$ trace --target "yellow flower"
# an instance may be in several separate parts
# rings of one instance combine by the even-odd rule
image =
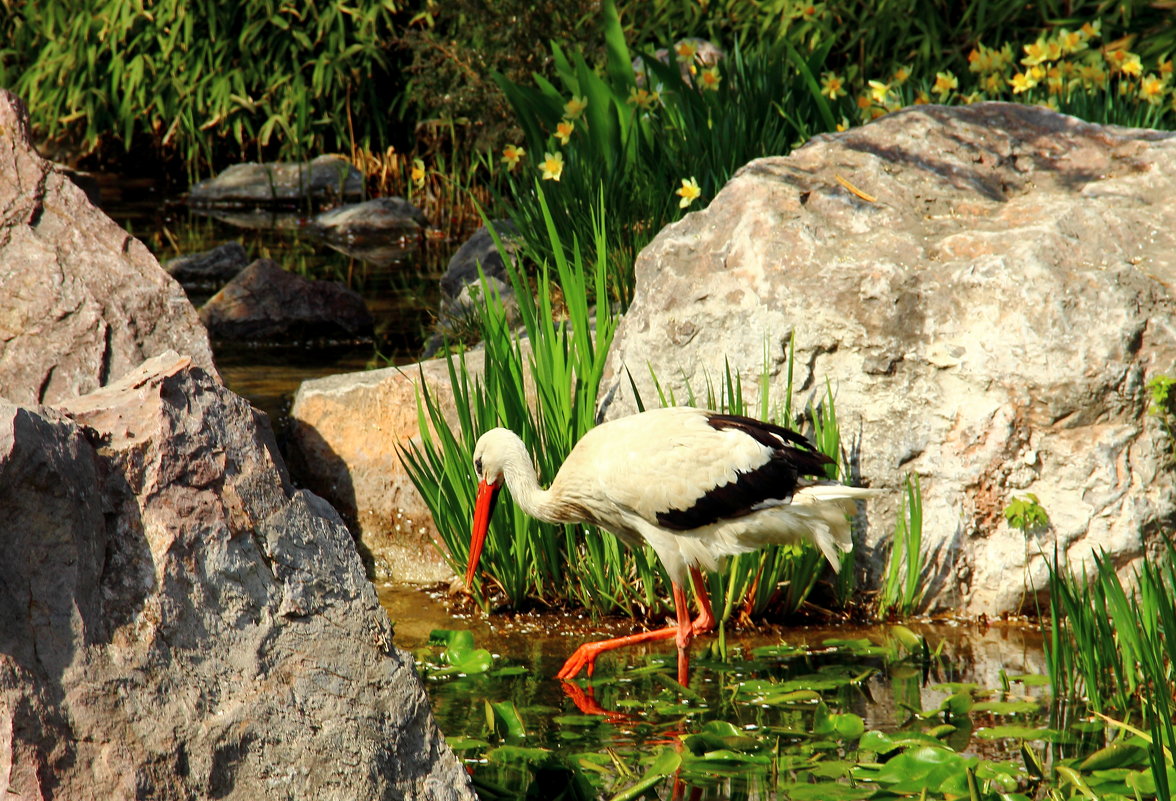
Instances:
[[[1009,81],[1009,84],[1012,88],[1014,94],[1019,94],[1027,91],[1036,85],[1036,80],[1029,74],[1017,72]]]
[[[1057,33],[1058,42],[1064,54],[1071,54],[1079,52],[1087,48],[1087,37],[1084,37],[1082,30],[1070,31],[1062,27]]]
[[[1157,64],[1157,68],[1159,72],[1161,79],[1166,81],[1172,77],[1174,65],[1173,64],[1173,60],[1169,59],[1167,60],[1160,60]]]
[[[574,95],[568,102],[564,104],[564,110],[566,118],[573,120],[579,118],[586,108],[588,103],[584,97]]]
[[[822,83],[821,93],[830,99],[834,100],[841,96],[845,96],[846,92],[842,79],[833,72],[825,72],[822,77],[821,85]]]
[[[897,68],[892,77],[892,80],[895,85],[902,85],[910,78],[911,72],[910,68],[904,65]]]
[[[1064,88],[1065,82],[1062,66],[1054,65],[1047,72],[1047,83],[1050,94],[1060,94]]]
[[[559,181],[564,168],[564,163],[562,153],[558,152],[554,153],[546,152],[544,160],[540,165],[542,172],[542,178],[545,180],[552,180]]]
[[[837,132],[842,132],[846,130],[850,127],[850,123],[847,118],[843,116],[840,122],[837,123],[836,128]]]
[[[414,184],[419,188],[423,186],[426,175],[426,170],[423,160],[419,158],[414,158],[411,170],[410,177]]]
[[[692,177],[688,179],[682,179],[680,188],[676,189],[676,194],[681,197],[679,204],[680,208],[686,208],[696,199],[700,196],[701,191],[695,179]]]
[[[565,119],[560,121],[557,125],[555,136],[562,144],[567,145],[570,137],[574,129],[574,122]]]
[[[1084,40],[1088,41],[1091,39],[1099,37],[1101,32],[1101,20],[1097,20],[1095,21],[1086,23],[1081,27],[1080,32],[1084,39]]]
[[[939,96],[940,100],[944,100],[954,90],[958,89],[958,79],[950,71],[946,72],[937,72],[935,82],[931,90]]]
[[[890,88],[889,84],[874,80],[869,80],[868,84],[870,92],[870,96],[874,103],[881,105],[885,104],[887,97],[890,92]]]
[[[520,159],[527,153],[523,148],[509,143],[503,150],[501,161],[507,165],[508,170],[513,171]]]
[[[684,39],[677,42],[674,48],[678,62],[689,63],[693,61],[697,53],[698,49],[697,45],[692,39]]]
[[[1020,63],[1027,66],[1032,66],[1037,65],[1048,59],[1048,53],[1046,44],[1043,39],[1039,38],[1036,42],[1022,46],[1027,56],[1023,57]]]
[[[984,91],[990,94],[998,94],[1003,87],[1003,80],[999,72],[994,72],[985,76],[981,82],[981,86]]]
[[[1084,87],[1088,89],[1099,88],[1105,87],[1107,80],[1107,72],[1097,63],[1091,62],[1080,65],[1078,69],[1078,75]]]
[[[1125,59],[1122,62],[1119,68],[1123,73],[1135,77],[1142,77],[1142,66],[1140,56],[1134,53],[1127,52]]]
[[[708,90],[717,91],[721,80],[717,67],[711,67],[702,71],[700,78],[702,88]]]
[[[920,89],[916,93],[914,104],[919,105],[929,104],[932,100],[926,90]]]
[[[1159,78],[1153,74],[1149,74],[1141,80],[1139,88],[1139,95],[1150,104],[1158,106],[1162,102],[1165,91],[1164,82]]]
[[[643,87],[632,87],[626,102],[632,105],[636,105],[642,108],[648,109],[656,103],[659,97],[657,92],[651,92]]]

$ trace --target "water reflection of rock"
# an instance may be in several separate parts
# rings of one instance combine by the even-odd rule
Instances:
[[[275,206],[296,207],[358,199],[364,191],[364,177],[345,157],[337,155],[322,155],[308,162],[243,163],[230,166],[213,178],[197,183],[190,188],[187,198],[189,205],[204,207],[270,207]]]

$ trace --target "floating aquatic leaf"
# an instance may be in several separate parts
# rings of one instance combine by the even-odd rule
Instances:
[[[1040,740],[1048,742],[1057,742],[1063,739],[1061,733],[1055,730],[1043,727],[1035,727],[1008,725],[985,727],[975,730],[974,736],[986,740],[993,740],[1007,738],[1030,740]]]
[[[977,713],[986,712],[999,715],[1030,714],[1041,710],[1040,702],[1029,700],[1023,701],[985,701],[976,703],[972,707],[972,711]]]
[[[501,745],[487,752],[485,756],[488,761],[499,763],[513,763],[517,762],[528,763],[537,762],[545,758],[551,753],[549,749],[534,747],[526,747],[514,745]]]
[[[853,786],[844,784],[828,782],[817,782],[813,783],[780,783],[779,788],[782,798],[788,798],[794,801],[853,801],[868,798],[876,793],[876,788],[865,786]]]
[[[507,701],[503,702],[489,702],[497,728],[501,730],[505,739],[511,741],[525,739],[527,735],[520,713],[513,702]]]
[[[674,749],[666,747],[660,750],[652,763],[638,782],[613,796],[610,801],[628,801],[639,797],[656,784],[676,771],[681,764],[681,756]]]
[[[446,742],[453,751],[458,752],[490,747],[490,743],[481,739],[460,736],[446,737]]]
[[[1146,760],[1146,750],[1130,742],[1117,742],[1096,751],[1085,758],[1079,765],[1080,770],[1087,772],[1119,768],[1139,764]]]

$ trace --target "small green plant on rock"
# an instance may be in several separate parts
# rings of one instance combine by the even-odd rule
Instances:
[[[1028,534],[1048,527],[1050,520],[1048,514],[1035,494],[1027,493],[1021,496],[1013,498],[1004,510],[1004,515],[1010,527]]]
[[[1148,413],[1158,418],[1169,440],[1176,440],[1176,392],[1172,392],[1176,384],[1176,378],[1165,374],[1159,374],[1151,379],[1146,385],[1151,394],[1151,401]]]

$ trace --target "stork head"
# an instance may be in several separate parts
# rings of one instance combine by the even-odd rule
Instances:
[[[517,437],[505,429],[498,428],[488,431],[479,438],[474,451],[474,466],[478,484],[465,584],[469,589],[477,569],[496,500],[503,483],[506,443],[508,439]]]

